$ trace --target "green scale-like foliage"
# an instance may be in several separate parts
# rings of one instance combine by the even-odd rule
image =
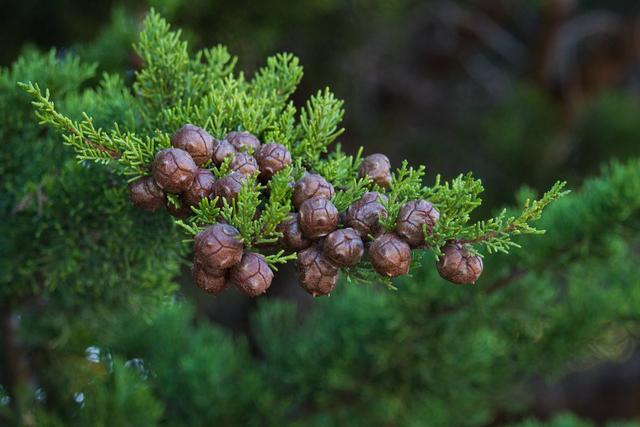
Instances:
[[[425,167],[413,168],[405,161],[393,172],[390,189],[380,188],[367,178],[358,178],[363,149],[354,156],[328,148],[342,133],[343,102],[335,97],[329,89],[321,90],[298,109],[289,99],[302,77],[302,69],[295,57],[289,54],[276,54],[250,79],[233,70],[237,60],[222,46],[202,50],[191,56],[186,42],[156,12],[150,11],[135,48],[145,65],[137,74],[130,92],[121,79],[105,75],[99,89],[99,108],[77,120],[61,113],[50,99],[50,89],[42,91],[37,83],[25,83],[21,86],[32,96],[39,120],[62,133],[66,143],[74,148],[79,160],[91,160],[111,165],[118,172],[133,179],[150,174],[152,161],[158,149],[169,147],[170,135],[186,123],[199,125],[218,138],[223,138],[228,131],[247,130],[266,142],[275,141],[290,149],[293,165],[278,172],[269,184],[269,196],[265,196],[265,186],[258,184],[255,176],[245,180],[237,200],[220,208],[215,201],[205,200],[193,208],[191,218],[177,223],[193,235],[206,226],[223,219],[238,229],[246,247],[254,250],[261,245],[275,242],[280,236],[275,227],[291,212],[291,183],[308,171],[320,173],[337,189],[332,201],[342,213],[367,191],[375,190],[388,196],[384,203],[389,215],[383,225],[389,232],[394,230],[399,209],[408,201],[422,198],[431,201],[440,213],[440,221],[424,242],[439,255],[441,246],[451,240],[486,248],[487,253],[504,252],[517,245],[510,239],[513,235],[542,233],[529,224],[540,217],[545,206],[564,195],[564,183],[557,183],[538,201],[525,201],[521,214],[508,215],[504,212],[492,219],[470,224],[472,212],[481,204],[482,183],[470,174],[460,176],[446,183],[438,175],[433,185],[424,184]],[[346,272],[351,279],[370,281],[374,278],[370,265],[362,263]],[[113,120],[104,129],[95,122],[99,117],[101,124],[113,119],[108,113],[111,105],[126,106],[127,117]],[[267,259],[272,268],[295,257],[281,252],[269,254]],[[218,167],[210,167],[216,176],[224,175],[228,168],[226,163]],[[170,204],[180,204],[178,198],[170,195]]]
[[[167,97],[149,97],[189,112],[184,117],[156,110],[115,76],[104,76],[98,89],[77,90],[93,71],[72,59],[30,54],[0,78],[3,140],[2,182],[8,196],[3,199],[2,250],[12,257],[2,256],[2,299],[20,311],[22,338],[30,351],[41,397],[33,401],[30,416],[37,425],[190,425],[320,425],[487,426],[496,411],[522,411],[528,400],[522,381],[534,373],[561,374],[573,363],[594,360],[593,347],[612,357],[638,325],[637,230],[640,207],[640,162],[614,165],[580,191],[554,204],[538,225],[548,230],[550,239],[517,238],[526,249],[495,257],[478,287],[453,287],[439,278],[430,265],[434,255],[423,252],[411,278],[398,279],[396,294],[368,287],[339,286],[331,299],[320,300],[302,320],[290,302],[263,300],[251,321],[250,339],[234,337],[217,326],[196,322],[185,304],[157,304],[159,297],[171,293],[169,278],[176,270],[180,239],[165,214],[137,213],[127,205],[122,174],[131,177],[148,173],[148,162],[157,148],[168,145],[168,135],[185,120],[204,124],[218,136],[245,123],[233,115],[219,117],[187,105],[204,86],[197,82]],[[387,207],[393,213],[406,198],[421,196],[432,200],[442,213],[441,230],[431,237],[437,246],[449,233],[470,242],[495,233],[486,248],[500,252],[513,246],[508,232],[529,232],[527,221],[538,216],[543,205],[560,194],[558,186],[538,202],[525,202],[534,196],[523,190],[519,199],[525,213],[512,208],[484,223],[466,226],[483,187],[469,175],[423,187],[422,170],[400,165]],[[334,119],[311,119],[319,114],[336,118],[341,107],[324,91],[308,104],[305,121],[286,100],[279,116],[260,133],[288,145],[300,160],[275,180],[274,212],[286,206],[284,182],[298,177],[304,167],[319,171],[340,189],[333,200],[342,210],[371,184],[354,178],[362,153],[352,156],[308,142],[322,133],[328,138],[340,130]],[[221,210],[206,200],[183,225],[193,231],[219,214],[236,221],[248,242],[268,238],[244,211],[255,205],[257,193],[246,187],[239,203]],[[33,125],[26,98],[15,88],[14,80],[33,81],[30,91],[38,97],[35,82],[55,93],[57,116],[44,96],[38,99],[41,119],[68,130],[67,139],[82,160],[79,164],[58,147],[54,135]],[[564,415],[546,424],[528,420],[520,426],[579,427],[590,424]],[[120,161],[80,138],[84,134],[96,137],[103,147],[121,154]],[[0,422],[8,419],[4,390],[0,387]],[[223,107],[231,112],[248,99],[243,96]],[[33,305],[12,303],[33,295],[42,296]],[[116,173],[86,160],[98,159],[114,166]],[[182,44],[173,40],[178,66]],[[82,111],[91,111],[96,121],[83,118]],[[261,118],[246,111],[247,123]],[[292,57],[280,57],[294,68]],[[38,200],[37,184],[46,198]],[[157,70],[172,66],[161,62]],[[225,173],[225,164],[214,173]]]
[[[561,414],[556,416],[551,420],[547,422],[532,419],[523,421],[518,423],[510,424],[509,427],[593,427],[597,425],[602,425],[583,420],[582,420],[577,417],[570,414]],[[636,422],[612,421],[604,424],[607,427],[636,427],[640,424]]]
[[[497,411],[518,412],[527,406],[527,390],[523,382],[532,374],[562,374],[570,366],[622,353],[639,324],[640,288],[635,270],[639,259],[634,247],[638,243],[628,230],[637,226],[640,210],[640,162],[610,166],[601,178],[588,181],[580,192],[567,197],[550,209],[541,224],[560,239],[529,239],[530,251],[516,251],[515,262],[499,254],[479,288],[451,287],[430,268],[418,268],[411,279],[398,280],[399,292],[392,294],[368,287],[340,287],[331,299],[319,301],[301,323],[294,304],[266,299],[252,318],[251,337],[255,347],[252,357],[243,339],[234,340],[211,325],[193,325],[188,309],[177,307],[159,312],[149,324],[133,317],[124,317],[126,332],[116,326],[103,343],[108,354],[144,360],[145,373],[140,379],[166,407],[168,425],[208,425],[213,418],[226,425],[324,425],[486,426]],[[590,425],[568,416],[551,421],[550,426]],[[546,425],[531,421],[522,425]]]
[[[129,104],[118,100],[124,95],[115,77],[107,79],[99,90],[79,91],[84,82],[93,77],[96,66],[82,64],[74,57],[63,57],[53,52],[42,54],[29,51],[11,68],[0,72],[0,137],[2,144],[0,155],[0,181],[3,195],[0,199],[1,222],[0,227],[0,298],[3,306],[34,298],[46,298],[51,292],[54,303],[73,304],[93,309],[116,302],[127,302],[138,306],[158,298],[165,298],[173,288],[169,280],[176,271],[180,246],[176,231],[169,220],[161,215],[144,215],[131,207],[126,194],[126,181],[116,174],[91,162],[77,162],[69,149],[61,147],[57,136],[51,131],[34,126],[34,116],[28,98],[16,85],[16,81],[29,80],[50,87],[59,94],[59,108],[71,117],[79,117],[79,112],[89,109],[99,111],[102,120],[135,124],[128,111]],[[79,300],[75,295],[85,295],[85,300]]]
[[[79,374],[78,367],[59,357],[53,349],[71,348],[103,327],[101,319],[112,317],[114,309],[127,309],[144,316],[173,294],[175,287],[171,279],[177,272],[181,249],[178,230],[164,215],[145,215],[132,207],[127,199],[125,178],[91,162],[77,162],[71,150],[61,146],[57,134],[37,125],[29,99],[15,82],[28,79],[50,87],[59,94],[59,108],[71,117],[80,117],[80,112],[89,109],[100,111],[103,120],[135,123],[128,111],[128,104],[120,101],[124,93],[114,76],[98,90],[82,90],[83,84],[94,76],[96,66],[83,64],[74,56],[64,56],[53,51],[43,54],[28,50],[11,68],[0,70],[0,190],[0,313],[16,325],[15,336],[5,336],[2,345],[14,339],[25,350],[16,356],[32,359],[31,371],[39,377],[39,386],[51,393],[48,397],[49,403],[56,402],[55,384],[64,384],[63,377]],[[124,371],[114,377],[105,374],[102,405],[124,405],[120,393],[127,395],[132,408],[145,404],[150,394],[134,382],[120,383],[135,377]],[[34,403],[33,389],[27,394],[18,393],[25,384],[10,384],[8,358],[16,349],[0,347],[0,362],[5,369],[0,374],[0,424],[16,419],[8,410],[5,393],[9,393],[19,407],[28,408]],[[157,408],[148,407],[149,415],[159,416]],[[59,367],[51,371],[41,369],[41,365]],[[90,372],[97,389],[102,383]],[[114,391],[113,400],[108,399],[108,390]],[[34,321],[41,328],[30,328]],[[13,333],[3,329],[3,334]]]

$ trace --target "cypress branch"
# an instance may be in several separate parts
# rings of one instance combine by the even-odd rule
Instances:
[[[244,243],[248,248],[277,243],[282,236],[275,228],[292,212],[291,186],[307,172],[319,174],[333,186],[332,202],[338,212],[344,212],[361,199],[366,192],[375,191],[384,195],[380,200],[387,215],[380,221],[386,232],[395,232],[398,227],[398,214],[408,202],[424,199],[431,203],[440,215],[434,227],[420,226],[426,247],[442,257],[441,247],[455,241],[475,256],[482,247],[489,253],[506,252],[520,245],[511,238],[523,234],[542,234],[531,223],[538,220],[546,206],[565,195],[564,183],[557,183],[539,200],[526,202],[520,215],[507,215],[506,211],[492,218],[469,225],[470,215],[481,203],[482,184],[470,174],[461,175],[446,183],[437,175],[434,185],[424,185],[425,166],[409,167],[407,160],[391,173],[388,189],[380,186],[384,184],[363,172],[363,149],[351,156],[343,152],[338,143],[333,151],[328,148],[345,131],[340,126],[344,113],[343,103],[327,88],[318,92],[308,100],[299,113],[289,99],[300,81],[303,71],[297,58],[290,54],[279,54],[268,58],[266,64],[249,80],[234,71],[237,60],[222,45],[190,55],[187,43],[181,39],[180,31],[173,31],[167,22],[152,10],[147,16],[135,49],[146,65],[136,73],[132,96],[125,91],[121,80],[114,76],[104,76],[99,99],[103,105],[122,103],[134,111],[128,117],[136,118],[123,123],[113,121],[107,131],[95,126],[93,117],[84,112],[80,121],[73,120],[56,110],[48,91],[42,92],[36,83],[25,83],[20,86],[32,97],[38,120],[63,134],[64,141],[74,149],[79,160],[92,160],[113,165],[117,171],[133,180],[149,175],[154,157],[158,151],[171,145],[169,136],[187,123],[197,124],[219,140],[232,131],[248,131],[264,142],[277,142],[290,150],[293,161],[290,167],[276,174],[267,185],[260,183],[256,174],[246,179],[235,199],[205,199],[191,209],[191,218],[177,222],[192,235],[221,219],[237,228]],[[232,170],[232,159],[228,158],[216,166],[209,162],[204,165],[219,179]],[[366,277],[373,266],[363,262],[346,273],[354,279]],[[175,209],[182,205],[176,194],[167,199]],[[266,260],[271,264],[291,258],[274,256]],[[327,217],[329,223],[338,219]]]

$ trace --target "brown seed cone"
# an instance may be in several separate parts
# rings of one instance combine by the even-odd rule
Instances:
[[[363,195],[361,199],[349,206],[345,214],[345,225],[352,228],[358,232],[363,239],[366,239],[369,235],[376,236],[382,232],[381,220],[386,219],[388,215],[387,211],[379,201],[380,198],[387,198],[385,196],[375,192],[368,192]]]
[[[236,172],[240,173],[244,175],[249,176],[253,174],[258,171],[258,163],[254,157],[244,152],[239,152],[234,155],[233,159],[230,164],[230,169]]]
[[[156,155],[152,166],[153,176],[160,188],[171,193],[180,193],[189,188],[195,177],[198,168],[188,152],[178,148],[172,148],[159,151]]]
[[[305,237],[300,230],[298,222],[298,214],[292,213],[289,218],[281,222],[277,227],[277,231],[284,235],[280,238],[280,244],[286,249],[292,251],[298,251],[306,248],[311,245],[311,241]]]
[[[269,267],[263,255],[257,253],[247,252],[242,257],[241,262],[231,269],[230,274],[230,279],[241,291],[250,296],[253,297],[264,294],[271,284],[273,277],[273,272]]]
[[[201,264],[196,261],[193,265],[192,270],[192,277],[197,286],[202,290],[208,293],[215,294],[219,294],[228,288],[228,283],[225,271],[213,272],[204,268]]]
[[[336,229],[338,224],[339,214],[337,210],[330,200],[322,197],[313,197],[304,202],[300,207],[298,219],[299,226],[304,236],[310,239],[316,239],[325,236]]]
[[[390,160],[384,155],[379,153],[370,155],[364,158],[359,169],[359,176],[361,177],[368,176],[378,185],[383,188],[389,188],[391,181]]]
[[[291,154],[283,145],[271,142],[263,145],[257,153],[256,156],[262,179],[269,180],[274,174],[283,169],[292,163]]]
[[[236,149],[226,140],[221,140],[223,141],[218,141],[214,143],[213,153],[212,156],[212,160],[215,165],[220,166],[226,157],[232,156],[236,153]]]
[[[483,270],[483,262],[481,257],[470,253],[462,244],[451,242],[445,245],[442,249],[443,254],[437,264],[437,269],[441,277],[455,284],[474,284],[480,276]]]
[[[394,277],[407,274],[409,270],[412,260],[411,249],[409,245],[393,233],[384,233],[375,239],[371,244],[369,248],[369,253],[374,270],[381,275],[389,277]]]
[[[201,200],[210,196],[213,190],[215,182],[215,178],[212,172],[206,169],[199,169],[192,184],[182,195],[182,202],[188,206],[197,206]]]
[[[129,183],[128,187],[130,200],[138,208],[152,212],[157,210],[163,207],[165,202],[165,196],[161,188],[157,184],[152,176],[145,176],[137,179]]]
[[[336,286],[338,275],[338,270],[323,254],[317,247],[312,246],[298,253],[297,261],[298,274],[298,278],[302,287],[310,294],[315,297],[323,295],[328,295]]]
[[[347,228],[334,231],[327,236],[324,242],[324,253],[327,258],[337,266],[342,267],[348,267],[356,265],[363,255],[364,251],[364,244],[358,233],[353,228]]]
[[[307,174],[296,182],[292,197],[293,206],[299,209],[303,202],[313,197],[322,197],[327,199],[331,199],[335,193],[332,185],[321,176],[317,174]]]
[[[438,210],[430,203],[421,199],[407,202],[399,211],[396,222],[396,233],[413,247],[418,247],[424,245],[425,234],[423,228],[426,224],[427,233],[431,233],[440,216]]]
[[[187,151],[198,166],[204,165],[212,156],[213,152],[214,140],[212,136],[203,129],[191,124],[186,124],[175,133],[171,138],[171,143],[173,147]]]
[[[213,191],[210,197],[218,196],[220,198],[218,203],[222,206],[222,199],[225,199],[229,203],[237,198],[239,192],[240,192],[242,184],[246,178],[245,176],[237,172],[232,172],[215,182]]]
[[[239,132],[231,132],[226,135],[225,140],[229,142],[237,151],[249,151],[253,153],[257,153],[260,148],[261,144],[258,138],[250,133],[245,131]]]
[[[230,268],[239,263],[242,257],[243,247],[238,230],[227,224],[217,223],[206,228],[195,236],[194,241],[194,257],[203,267],[209,270],[219,271]]]

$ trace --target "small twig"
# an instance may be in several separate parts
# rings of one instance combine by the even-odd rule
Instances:
[[[88,139],[79,134],[76,130],[72,128],[68,128],[68,132],[75,133],[77,136],[81,137],[86,144],[95,148],[107,154],[114,159],[119,159],[122,154],[115,151],[107,148],[102,145]]]
[[[507,234],[515,230],[516,225],[512,223],[511,224],[498,231],[491,231],[480,237],[473,239],[459,239],[455,240],[456,243],[463,244],[473,244],[482,242],[490,240],[502,234]]]

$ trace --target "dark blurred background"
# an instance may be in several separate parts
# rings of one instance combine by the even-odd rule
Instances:
[[[487,189],[483,215],[513,200],[514,194],[524,184],[539,192],[558,179],[568,180],[573,188],[610,158],[626,159],[640,154],[640,62],[640,3],[636,0],[448,0],[426,1],[404,0],[247,0],[95,1],[63,0],[0,2],[0,65],[9,65],[26,45],[58,48],[60,55],[73,51],[88,61],[97,61],[104,70],[122,72],[128,79],[140,64],[130,47],[143,15],[149,7],[154,7],[181,29],[194,48],[224,43],[240,58],[240,68],[251,72],[261,65],[267,55],[284,50],[299,56],[305,68],[303,83],[293,99],[299,103],[320,88],[329,86],[346,101],[345,136],[340,140],[348,152],[364,144],[368,152],[385,151],[397,165],[402,159],[427,166],[429,181],[439,172],[446,178],[471,170],[482,179]],[[553,384],[534,384],[539,396],[532,412],[544,416],[566,408],[598,420],[640,415],[640,356],[634,356],[624,363],[597,366]],[[201,312],[238,331],[245,327],[248,301],[233,294],[200,305]],[[296,286],[278,286],[279,296],[296,297]],[[185,294],[195,299],[193,287],[185,287]]]

